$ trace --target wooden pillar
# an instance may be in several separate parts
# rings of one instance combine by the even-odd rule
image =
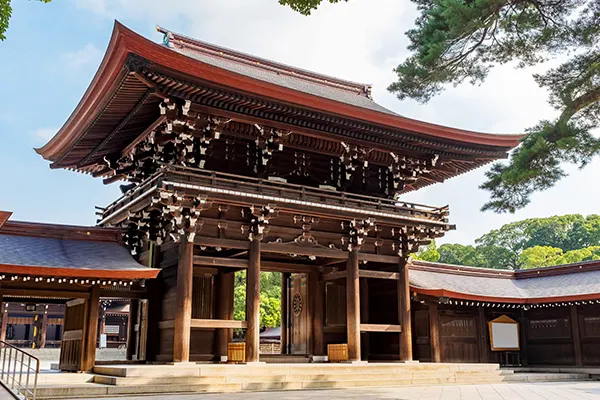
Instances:
[[[192,306],[193,278],[193,257],[194,247],[193,242],[189,242],[186,235],[182,235],[181,243],[179,245],[179,253],[177,273],[176,298],[176,311],[174,328],[173,362],[189,362]]]
[[[369,323],[369,307],[368,284],[368,280],[365,278],[359,280],[360,292],[360,319],[362,324],[366,324]],[[369,332],[361,332],[361,360],[368,360],[369,350]]]
[[[407,264],[407,260],[401,257],[399,260],[399,272],[400,278],[397,282],[398,286],[398,305],[399,321],[401,326],[400,341],[400,361],[412,361],[412,337],[411,314],[409,274],[409,269]]]
[[[430,302],[429,305],[429,334],[430,338],[431,358],[432,362],[437,363],[441,362],[441,355],[440,332],[439,315],[438,310],[438,306],[437,302]]]
[[[281,323],[280,334],[281,350],[281,354],[287,354],[288,340],[288,328],[289,308],[288,299],[289,283],[290,273],[286,273],[282,273],[281,292]]]
[[[250,241],[249,256],[249,263],[247,273],[246,302],[246,318],[247,322],[246,339],[246,362],[250,363],[259,361],[260,341],[260,254],[261,248],[260,241],[255,239]]]
[[[48,323],[48,317],[47,310],[45,310],[43,315],[42,318],[42,324],[41,328],[40,337],[39,348],[45,348],[46,344],[47,329]]]
[[[98,335],[100,335],[104,333],[105,327],[105,317],[106,312],[104,307],[102,305],[99,310],[99,316],[98,331]]]
[[[360,299],[359,276],[359,262],[358,251],[354,250],[349,253],[349,258],[347,264],[346,300],[347,306],[347,333],[348,355],[349,361],[360,361],[361,354],[360,331]]]
[[[85,334],[83,338],[83,353],[81,371],[89,371],[93,369],[95,361],[97,342],[97,333],[100,302],[99,292],[101,288],[97,285],[92,286],[90,296],[86,303],[87,313],[86,323],[87,325],[84,330]]]
[[[0,310],[2,318],[0,332],[0,341],[5,341],[6,339],[6,333],[8,318],[9,318],[7,304],[8,306],[8,303],[0,302],[1,308],[1,310]],[[1,302],[1,297],[0,300]]]
[[[583,366],[583,362],[581,342],[579,324],[578,311],[576,305],[570,305],[570,311],[571,329],[573,341],[575,360],[575,366]]]
[[[479,359],[481,363],[485,363],[489,362],[489,352],[488,350],[490,342],[489,339],[488,326],[487,319],[485,315],[485,309],[482,307],[478,307],[478,325],[480,334],[479,335]]]
[[[135,299],[130,299],[130,306],[128,318],[128,328],[127,339],[126,360],[133,360],[133,356],[137,354],[136,348],[136,339],[135,324],[136,324],[139,305],[139,300]]]
[[[520,314],[520,357],[521,365],[526,366],[528,365],[528,361],[527,338],[527,322],[525,310],[521,307]]]
[[[314,326],[313,331],[314,336],[313,349],[313,354],[319,356],[325,355],[324,335],[325,307],[324,303],[325,291],[325,282],[321,278],[321,274],[315,271],[316,279],[316,291],[314,300],[315,310],[313,317],[313,322]]]
[[[221,268],[217,277],[217,302],[216,319],[233,320],[234,282],[234,273],[225,273]],[[227,356],[227,350],[233,331],[231,328],[216,329],[216,355],[219,357]]]

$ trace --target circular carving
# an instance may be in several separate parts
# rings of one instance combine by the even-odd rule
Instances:
[[[292,306],[293,312],[296,317],[300,315],[302,311],[303,307],[303,301],[302,297],[299,293],[295,293],[293,297]]]

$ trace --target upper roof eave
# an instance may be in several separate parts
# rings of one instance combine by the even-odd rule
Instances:
[[[132,53],[144,58],[154,64],[178,71],[193,78],[206,80],[247,92],[276,100],[326,112],[349,118],[362,120],[383,126],[469,144],[493,146],[509,149],[516,147],[524,135],[518,134],[492,134],[461,130],[362,108],[286,88],[209,65],[179,53],[147,39],[115,21],[113,32],[104,58],[90,85],[74,111],[56,135],[44,146],[36,150],[42,157],[50,161],[56,161],[80,138],[110,97],[111,92],[116,88],[122,76],[128,72],[124,67],[128,55]]]

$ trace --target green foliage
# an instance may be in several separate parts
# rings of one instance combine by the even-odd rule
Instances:
[[[11,0],[0,0],[0,42],[6,39],[5,33],[9,26],[9,22],[12,15]],[[35,0],[45,3],[48,3],[52,0]]]
[[[323,0],[279,0],[280,5],[288,6],[294,10],[306,16],[310,15],[313,10],[316,10]],[[330,3],[337,3],[342,0],[329,0]],[[345,0],[343,1],[349,1]]]
[[[434,262],[438,262],[440,258],[440,254],[437,249],[435,241],[432,241],[429,245],[422,249],[417,253],[412,255],[413,258],[418,260]]]
[[[276,327],[280,326],[281,320],[281,274],[270,272],[261,272],[260,314],[261,318],[260,324],[261,328],[268,327]],[[234,287],[234,320],[245,320],[246,306],[246,271],[240,271],[235,274]]]
[[[476,246],[455,244],[444,244],[437,249],[440,255],[439,262],[444,263],[489,268],[512,269],[524,269],[575,263],[600,259],[600,215],[594,215],[584,216],[577,214],[529,219],[507,224],[476,239]]]
[[[565,161],[584,168],[600,150],[600,140],[591,135],[590,130],[597,126],[600,115],[600,2],[596,0],[567,0],[555,1],[521,0],[412,0],[417,4],[420,14],[415,23],[415,27],[407,32],[410,42],[411,56],[395,69],[398,79],[388,87],[400,100],[409,97],[425,103],[446,88],[448,84],[458,85],[466,80],[473,84],[481,83],[494,65],[517,60],[520,67],[534,65],[556,56],[571,56],[562,65],[534,78],[539,85],[549,91],[549,101],[560,113],[554,121],[543,121],[529,129],[520,147],[512,155],[508,165],[497,162],[487,174],[487,180],[480,187],[491,192],[491,199],[482,209],[498,212],[512,212],[529,204],[532,193],[549,188],[566,175],[562,165]]]

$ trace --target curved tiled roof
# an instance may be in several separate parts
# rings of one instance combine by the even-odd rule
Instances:
[[[534,303],[600,298],[600,262],[594,261],[562,266],[518,271],[477,268],[425,262],[414,260],[411,265],[409,274],[411,289],[418,293],[472,300],[477,300],[501,302]]]

